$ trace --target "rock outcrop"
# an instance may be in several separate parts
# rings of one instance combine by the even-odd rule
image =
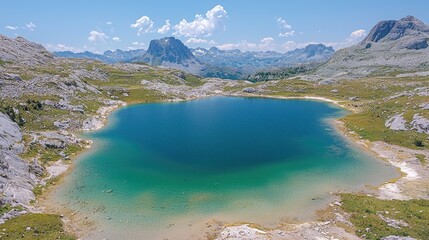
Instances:
[[[429,134],[429,119],[425,118],[422,116],[418,114],[415,114],[411,123],[412,129],[418,131],[416,132],[422,133]]]
[[[411,15],[399,20],[392,20],[379,22],[362,42],[354,46],[337,51],[328,62],[317,70],[315,74],[325,77],[348,78],[357,78],[372,75],[384,75],[390,72],[396,72],[401,71],[406,72],[427,71],[429,64],[429,49],[428,45],[429,33],[429,26]]]
[[[22,64],[33,65],[37,65],[44,64],[54,59],[54,56],[41,45],[36,43],[31,42],[21,37],[13,39],[6,37],[0,34],[0,59],[5,62],[19,62]]]
[[[393,116],[386,121],[385,124],[386,127],[392,129],[390,130],[395,130],[404,131],[408,130],[406,123],[407,123],[403,116],[403,114],[398,114],[394,116]]]
[[[11,120],[7,115],[0,113],[0,197],[0,204],[2,205],[7,203],[13,205],[27,205],[30,201],[36,199],[32,190],[36,182],[36,177],[27,163],[18,156],[23,150],[21,143],[22,139],[22,134],[17,124]]]
[[[85,131],[92,131],[96,130],[101,129],[104,125],[103,121],[97,116],[93,116],[88,118],[83,122],[83,126],[82,129]]]

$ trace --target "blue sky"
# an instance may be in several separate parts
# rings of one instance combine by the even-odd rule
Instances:
[[[298,1],[272,0],[257,1],[245,0],[229,0],[219,1],[205,0],[147,1],[143,0],[137,1],[68,0],[56,1],[43,0],[35,1],[13,0],[15,1],[1,1],[0,33],[11,37],[21,36],[44,45],[50,50],[62,50],[103,52],[104,50],[147,48],[150,40],[167,36],[174,36],[180,39],[190,47],[206,47],[217,46],[224,49],[234,49],[261,51],[274,50],[282,52],[305,46],[310,43],[324,43],[337,49],[354,44],[362,39],[378,21],[388,19],[399,19],[408,15],[413,15],[429,24],[429,1],[425,0],[358,0],[302,0]]]

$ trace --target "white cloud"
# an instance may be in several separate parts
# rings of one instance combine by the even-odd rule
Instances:
[[[274,39],[271,37],[266,37],[262,39],[261,38],[260,43],[255,43],[249,42],[245,40],[242,41],[237,43],[227,43],[216,46],[220,49],[225,50],[231,50],[238,49],[242,51],[273,51],[277,50],[278,46],[274,43]]]
[[[92,42],[99,41],[103,41],[103,42],[107,39],[109,38],[105,33],[93,30],[89,34],[88,40]]]
[[[204,37],[211,36],[214,32],[225,29],[224,21],[227,17],[227,13],[225,9],[221,5],[217,5],[212,9],[208,11],[204,16],[199,14],[197,14],[192,22],[187,22],[187,20],[183,19],[176,25],[174,27],[175,30],[174,35],[180,36],[191,37]]]
[[[5,28],[11,30],[16,30],[20,28],[16,26],[11,26],[7,25],[9,26],[5,26]]]
[[[190,38],[186,40],[186,43],[191,44],[210,44],[212,45],[217,43],[212,40],[209,40],[197,38]]]
[[[271,37],[266,37],[262,39],[261,38],[261,43],[266,44],[270,44],[274,42],[274,39]]]
[[[335,50],[338,50],[344,48],[349,47],[356,44],[362,40],[367,34],[366,30],[360,29],[357,30],[352,32],[351,32],[348,37],[343,40],[344,41],[333,42],[329,42],[323,43],[328,46],[332,46]]]
[[[292,29],[292,26],[288,24],[285,20],[280,17],[278,19],[277,17],[277,22],[280,28],[285,29]]]
[[[113,37],[112,40],[117,42],[121,41],[119,37]]]
[[[143,48],[145,45],[146,44],[142,42],[138,42],[137,41],[130,43],[133,45],[126,48],[129,50],[134,50]]]
[[[111,21],[107,21],[106,24],[108,25],[112,25],[112,22]]]
[[[36,26],[33,22],[29,22],[31,23],[26,24],[26,28],[31,31],[35,31]]]
[[[279,37],[287,37],[294,36],[296,31],[292,30],[292,26],[285,21],[285,20],[280,17],[276,19],[279,27],[280,28],[283,30],[287,30],[278,34]]]
[[[294,41],[287,41],[280,45],[280,51],[285,52],[286,52],[300,48],[303,48],[310,44],[319,44],[316,42],[310,42],[298,43]]]
[[[353,31],[350,35],[350,39],[358,39],[362,38],[366,36],[366,30],[360,29],[359,30]]]
[[[165,34],[170,31],[171,27],[170,21],[167,18],[165,25],[164,25],[157,30],[158,33],[161,34]]]
[[[49,51],[65,51],[78,52],[82,52],[82,50],[81,49],[69,46],[64,45],[66,44],[61,44],[62,43],[58,44],[46,44],[45,48],[46,47]]]
[[[279,33],[279,37],[285,37],[294,36],[295,35],[295,31],[293,30],[290,31],[282,33]]]
[[[140,36],[140,34],[148,33],[152,30],[154,23],[148,16],[143,16],[137,20],[136,21],[136,22],[129,27],[133,28],[137,28],[138,30],[138,31],[137,35]]]

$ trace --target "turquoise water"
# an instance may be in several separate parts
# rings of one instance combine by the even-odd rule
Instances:
[[[87,214],[100,225],[104,232],[93,235],[94,239],[114,236],[114,239],[145,237],[154,239],[170,236],[190,238],[187,234],[198,228],[210,219],[230,221],[253,221],[271,225],[286,217],[298,217],[306,219],[330,200],[329,192],[334,191],[359,189],[365,184],[379,184],[396,175],[394,169],[351,146],[329,125],[327,119],[342,116],[345,112],[331,105],[315,101],[218,97],[181,103],[164,103],[136,105],[124,108],[114,113],[110,119],[108,127],[87,136],[96,141],[96,148],[76,163],[76,168],[56,194],[61,203],[74,210]]]

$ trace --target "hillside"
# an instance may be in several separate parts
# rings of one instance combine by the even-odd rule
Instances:
[[[406,72],[427,71],[429,68],[429,50],[428,46],[429,34],[429,26],[411,15],[399,20],[394,20],[382,21],[374,26],[367,37],[357,45],[337,51],[326,64],[322,66],[317,70],[316,74],[325,77],[333,77],[356,78],[366,76],[387,75],[394,75],[399,72]]]

